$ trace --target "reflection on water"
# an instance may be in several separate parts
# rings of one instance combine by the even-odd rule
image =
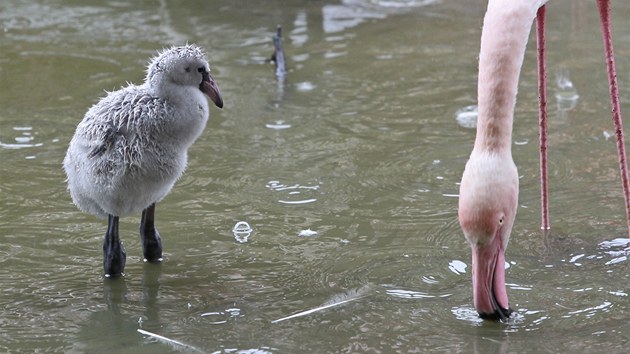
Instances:
[[[609,255],[612,259],[608,260],[605,264],[610,265],[627,261],[628,259],[629,253],[627,248],[630,247],[628,239],[624,238],[617,238],[610,241],[604,241],[599,244],[600,249],[603,249],[605,253]]]
[[[317,201],[317,198],[309,198],[304,194],[311,194],[318,190],[320,186],[318,185],[305,185],[305,186],[296,184],[294,185],[287,185],[283,184],[278,181],[273,180],[267,183],[267,187],[271,190],[283,193],[285,196],[278,200],[279,203],[284,204],[288,204],[292,205],[312,203]]]
[[[550,112],[550,152],[552,233],[539,234],[537,126],[535,59],[530,42],[521,79],[515,122],[513,153],[521,175],[520,206],[506,261],[508,290],[515,314],[506,324],[481,321],[472,307],[470,283],[470,252],[456,220],[458,184],[474,139],[477,52],[485,2],[410,0],[272,1],[255,4],[226,1],[180,3],[164,0],[152,4],[10,0],[0,6],[0,146],[2,203],[0,207],[0,352],[164,352],[196,351],[221,353],[368,352],[623,352],[626,348],[630,308],[627,242],[613,139],[604,139],[612,129],[597,17],[592,3],[561,0],[549,3],[549,65],[557,110]],[[103,222],[75,209],[66,191],[61,162],[72,132],[86,110],[108,90],[142,80],[145,62],[159,48],[188,41],[205,47],[226,102],[224,111],[214,111],[206,131],[190,151],[188,170],[158,209],[157,222],[163,237],[165,261],[160,265],[142,263],[136,216],[121,220],[121,235],[128,253],[127,277],[113,281],[101,279]],[[629,72],[628,3],[616,2],[612,8],[619,73]],[[286,82],[279,85],[267,60],[273,51],[271,39],[277,24],[283,25],[288,66]],[[628,83],[619,77],[623,97],[627,97]]]
[[[389,15],[406,11],[410,11],[416,8],[422,7],[436,3],[439,0],[396,0],[392,1],[386,0],[343,0],[340,4],[324,5],[322,8],[323,28],[326,33],[333,33],[340,32],[359,25],[364,22],[373,19],[384,19]]]

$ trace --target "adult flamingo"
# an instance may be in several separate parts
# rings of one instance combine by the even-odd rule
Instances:
[[[514,109],[520,72],[533,19],[537,17],[539,53],[539,77],[541,144],[541,179],[542,229],[549,229],[546,171],[546,104],[544,46],[544,17],[546,0],[489,0],[482,33],[479,60],[477,134],[473,150],[466,165],[461,182],[458,215],[461,228],[472,249],[472,274],[474,307],[482,318],[504,320],[511,314],[505,284],[505,253],[516,214],[519,186],[517,170],[511,155],[511,141]],[[615,75],[609,17],[609,0],[598,0],[608,68],[613,118],[615,123],[620,166],[628,220],[630,224],[630,197],[628,191],[628,176]]]

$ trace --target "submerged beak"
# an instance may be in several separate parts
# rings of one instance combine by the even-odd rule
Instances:
[[[202,82],[199,86],[200,90],[212,100],[217,107],[222,108],[223,106],[223,101],[218,87],[215,81],[209,73],[210,72],[203,72]]]
[[[509,307],[508,299],[505,284],[505,263],[504,248],[502,244],[501,237],[497,234],[488,245],[472,245],[473,297],[474,306],[481,318],[485,319],[505,321],[513,311]]]

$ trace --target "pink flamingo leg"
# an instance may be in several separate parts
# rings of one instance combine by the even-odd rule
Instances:
[[[622,121],[616,75],[610,20],[610,4],[609,0],[598,0],[597,3],[601,21],[602,37],[604,44],[606,64],[607,68],[613,120],[615,127],[615,132],[622,185],[624,194],[626,215],[628,227],[628,234],[630,238],[630,193],[627,161],[626,156]]]
[[[537,40],[537,48],[538,52],[537,59],[538,83],[539,106],[540,162],[541,208],[541,230],[550,230],[548,199],[548,180],[547,127],[547,101],[546,78],[546,60],[545,37],[545,22],[546,6],[544,5],[538,9],[536,18]]]

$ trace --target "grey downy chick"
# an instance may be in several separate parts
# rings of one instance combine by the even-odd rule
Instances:
[[[143,245],[144,260],[158,263],[162,258],[162,248],[159,234],[154,225],[155,204],[165,197],[182,174],[187,164],[187,150],[203,131],[209,116],[209,106],[204,94],[218,107],[222,109],[223,103],[218,86],[210,74],[210,68],[203,50],[194,44],[164,50],[150,61],[144,84],[137,86],[132,84],[110,93],[89,109],[79,124],[71,141],[63,163],[72,200],[83,211],[101,217],[108,217],[108,228],[104,244],[104,265],[106,278],[123,275],[126,254],[118,236],[118,219],[123,216],[143,211],[140,231]]]

